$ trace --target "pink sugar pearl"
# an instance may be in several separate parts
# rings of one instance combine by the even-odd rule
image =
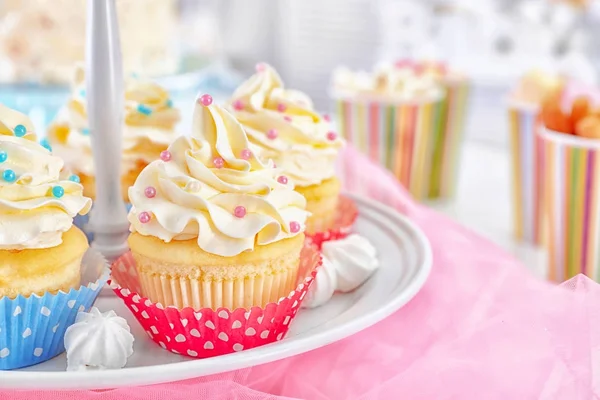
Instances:
[[[151,218],[150,214],[149,213],[144,211],[145,212],[141,212],[138,216],[139,221],[144,224],[150,222]]]
[[[297,221],[294,221],[290,222],[290,231],[293,233],[297,233],[299,232],[301,228],[300,223],[297,222]]]
[[[246,214],[246,209],[245,207],[240,205],[241,206],[237,206],[234,210],[234,215],[238,218],[243,218]]]
[[[327,139],[331,141],[333,141],[337,138],[337,134],[334,132],[328,132],[327,135]]]
[[[211,96],[208,94],[204,94],[199,98],[199,102],[204,106],[209,106],[212,104],[213,100],[212,96]]]
[[[330,122],[331,121],[331,117],[327,114],[325,114],[324,116],[323,114],[323,118],[326,122]]]
[[[145,196],[148,198],[153,198],[156,196],[156,192],[157,193],[155,188],[151,186],[147,186],[149,187],[146,187],[144,193],[145,191]]]
[[[160,156],[161,160],[165,161],[166,162],[170,161],[172,157],[171,153],[167,150],[160,152]]]
[[[252,154],[252,152],[248,149],[243,149],[241,152],[241,158],[245,160],[249,160],[251,158]]]
[[[266,69],[266,65],[263,63],[257,63],[255,67],[255,70],[258,72],[262,72]]]
[[[267,138],[273,140],[277,138],[278,136],[278,131],[275,129],[269,129],[267,132]]]
[[[217,168],[223,168],[224,164],[224,159],[221,157],[217,157],[213,159],[213,165]]]
[[[279,103],[277,106],[277,110],[280,112],[282,112],[286,111],[287,107],[285,104]]]
[[[240,100],[235,100],[233,103],[233,107],[236,111],[240,111],[244,109],[244,103]]]
[[[284,184],[284,185],[288,183],[288,178],[286,176],[282,175],[277,178],[277,180],[280,184]]]

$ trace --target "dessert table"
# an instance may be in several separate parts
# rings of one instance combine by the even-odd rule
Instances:
[[[590,399],[600,395],[600,382],[597,374],[600,319],[595,306],[600,299],[599,286],[581,275],[558,287],[540,280],[505,250],[436,212],[415,203],[391,176],[349,147],[343,155],[340,172],[348,190],[369,195],[403,212],[427,234],[433,247],[433,265],[430,277],[423,289],[407,306],[380,323],[358,334],[324,348],[269,364],[208,377],[161,385],[100,391],[58,392],[0,392],[0,398],[23,399],[215,399],[373,399],[379,398],[444,399],[479,398],[491,399],[524,398],[549,399]],[[484,229],[485,209],[486,198],[495,194],[484,191],[472,212],[481,214],[469,217],[465,205],[449,204],[445,206],[453,216],[478,229]],[[499,233],[490,237],[498,242],[502,240],[502,214],[488,221]],[[467,152],[466,159],[483,156]]]

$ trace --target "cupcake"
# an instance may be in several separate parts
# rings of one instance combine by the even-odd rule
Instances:
[[[7,296],[11,298],[21,295],[26,296],[48,292],[66,291],[79,285],[81,260],[88,247],[85,235],[73,225],[73,218],[79,213],[86,214],[91,206],[91,200],[82,195],[83,188],[75,179],[61,180],[59,176],[63,165],[62,160],[38,143],[29,118],[0,104],[0,278],[0,297]]]
[[[52,154],[47,145],[38,144],[29,118],[0,104],[0,370],[20,368],[46,361],[64,351],[63,337],[67,328],[74,322],[78,311],[88,309],[96,299],[109,274],[105,259],[96,250],[89,249],[86,237],[73,223],[74,216],[89,212],[91,200],[83,196],[83,188],[74,176],[69,179],[60,178],[63,161]]]
[[[228,105],[230,110],[243,126],[247,133],[251,151],[264,161],[273,160],[284,173],[278,179],[280,183],[293,182],[296,186],[296,190],[306,198],[308,210],[311,214],[306,223],[306,232],[310,234],[330,229],[335,221],[340,191],[340,183],[335,174],[335,162],[344,141],[333,131],[328,119],[320,115],[314,110],[312,102],[308,96],[301,92],[285,88],[281,79],[275,70],[269,65],[259,64],[256,74],[251,77],[235,91]]]
[[[289,294],[296,287],[300,253],[304,242],[305,222],[308,214],[304,197],[294,190],[292,180],[283,179],[282,171],[271,162],[264,162],[255,154],[247,135],[238,121],[226,110],[212,104],[211,96],[205,95],[199,99],[194,112],[193,130],[190,136],[180,137],[154,161],[143,170],[129,191],[132,207],[129,216],[131,231],[129,243],[141,284],[141,295],[165,306],[217,309],[222,306],[232,310],[241,307],[263,306]]]
[[[174,108],[168,92],[157,84],[133,78],[126,86],[125,95],[125,110],[124,114],[121,181],[124,202],[128,203],[127,192],[143,168],[158,156],[177,137],[174,129],[180,118],[179,111]],[[59,113],[56,119],[50,126],[48,133],[49,141],[57,155],[64,159],[66,168],[79,176],[84,187],[84,195],[95,199],[95,177],[89,127],[86,106],[84,75],[83,69],[77,68],[71,98]]]

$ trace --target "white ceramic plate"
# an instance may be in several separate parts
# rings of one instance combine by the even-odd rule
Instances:
[[[388,316],[411,300],[423,286],[430,271],[432,260],[430,244],[422,232],[407,219],[392,209],[366,198],[353,196],[357,203],[360,213],[354,230],[370,239],[378,251],[381,267],[365,284],[352,293],[335,295],[330,302],[320,308],[309,310],[302,310],[292,324],[290,332],[282,341],[254,349],[228,355],[202,360],[196,360],[173,354],[162,349],[152,342],[120,300],[111,295],[100,298],[96,305],[103,311],[113,309],[120,315],[126,317],[136,338],[134,355],[130,358],[127,367],[121,370],[66,372],[66,359],[64,354],[44,363],[20,370],[0,372],[0,388],[19,388],[98,389],[137,385],[146,385],[181,380],[248,367],[292,356],[321,347],[351,335],[372,325]]]

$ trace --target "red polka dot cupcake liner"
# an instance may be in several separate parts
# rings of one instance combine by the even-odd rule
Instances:
[[[358,216],[358,209],[354,201],[346,196],[340,195],[336,216],[333,227],[325,231],[307,235],[307,238],[320,249],[323,242],[342,239],[348,236],[351,232],[354,224]]]
[[[189,307],[182,309],[170,306],[165,308],[159,303],[155,303],[139,294],[141,288],[133,256],[128,253],[119,258],[113,265],[109,285],[130,310],[151,339],[159,346],[171,352],[196,358],[207,358],[245,350],[282,340],[285,336],[305,297],[316,276],[317,270],[322,262],[320,252],[308,240],[302,250],[296,289],[276,303],[269,303],[264,307],[240,308],[233,310],[222,308],[214,310],[210,308],[194,309]]]

